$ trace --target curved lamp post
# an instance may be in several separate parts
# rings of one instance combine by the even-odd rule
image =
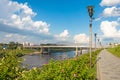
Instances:
[[[90,26],[89,24],[90,29],[89,40],[89,47],[90,59],[90,67],[91,69],[92,62],[92,58],[91,54],[92,50],[92,21],[93,17],[92,17],[94,13],[94,9],[93,11],[94,6],[89,6],[87,7],[90,18]]]

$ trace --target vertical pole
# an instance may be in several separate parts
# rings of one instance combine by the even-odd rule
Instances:
[[[76,44],[76,55],[74,56],[78,56],[78,48]]]
[[[100,50],[100,39],[98,39],[99,48]]]
[[[48,54],[50,54],[50,47],[48,47]]]
[[[92,62],[92,58],[91,54],[92,50],[92,20],[93,18],[92,17],[94,13],[94,9],[93,11],[94,6],[88,6],[88,8],[87,6],[90,18],[90,30],[89,39],[89,43],[90,51],[89,49],[90,53],[90,67],[91,69]]]
[[[97,34],[96,33],[94,34],[95,38],[95,52],[96,50],[96,36]]]
[[[90,67],[91,69],[92,61],[92,55],[91,57],[92,49],[92,17],[90,20],[90,36],[89,40],[90,52]]]
[[[43,48],[41,46],[40,48],[40,52],[42,55],[43,52]]]
[[[96,50],[96,35],[95,37],[95,52]]]
[[[82,46],[80,49],[80,56],[82,53]]]

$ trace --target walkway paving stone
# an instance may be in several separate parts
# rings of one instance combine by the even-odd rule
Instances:
[[[113,55],[106,50],[102,50],[98,56],[97,69],[97,80],[120,80],[120,58],[117,57]]]

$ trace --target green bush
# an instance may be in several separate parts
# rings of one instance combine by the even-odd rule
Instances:
[[[117,46],[113,48],[110,48],[107,50],[116,56],[120,57],[120,45],[118,46]]]
[[[21,60],[20,59],[16,57],[16,53],[13,51],[6,51],[4,54],[5,56],[1,58],[0,59],[0,80],[12,80],[18,77],[19,76],[20,68],[20,62]]]

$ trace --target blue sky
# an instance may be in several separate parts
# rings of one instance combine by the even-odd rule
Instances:
[[[93,17],[95,18],[93,21],[93,34],[95,33],[99,34],[97,36],[98,39],[99,37],[103,44],[106,44],[110,42],[119,42],[120,36],[120,27],[119,29],[120,23],[119,25],[120,20],[119,15],[120,17],[120,0],[93,0],[0,0],[0,10],[3,12],[0,12],[0,42],[7,42],[11,41],[20,42],[29,42],[37,44],[44,43],[73,43],[88,44],[89,40],[89,18],[87,8],[87,6],[92,5],[94,6],[94,10],[95,12]],[[94,34],[93,36],[93,41],[94,39]]]

